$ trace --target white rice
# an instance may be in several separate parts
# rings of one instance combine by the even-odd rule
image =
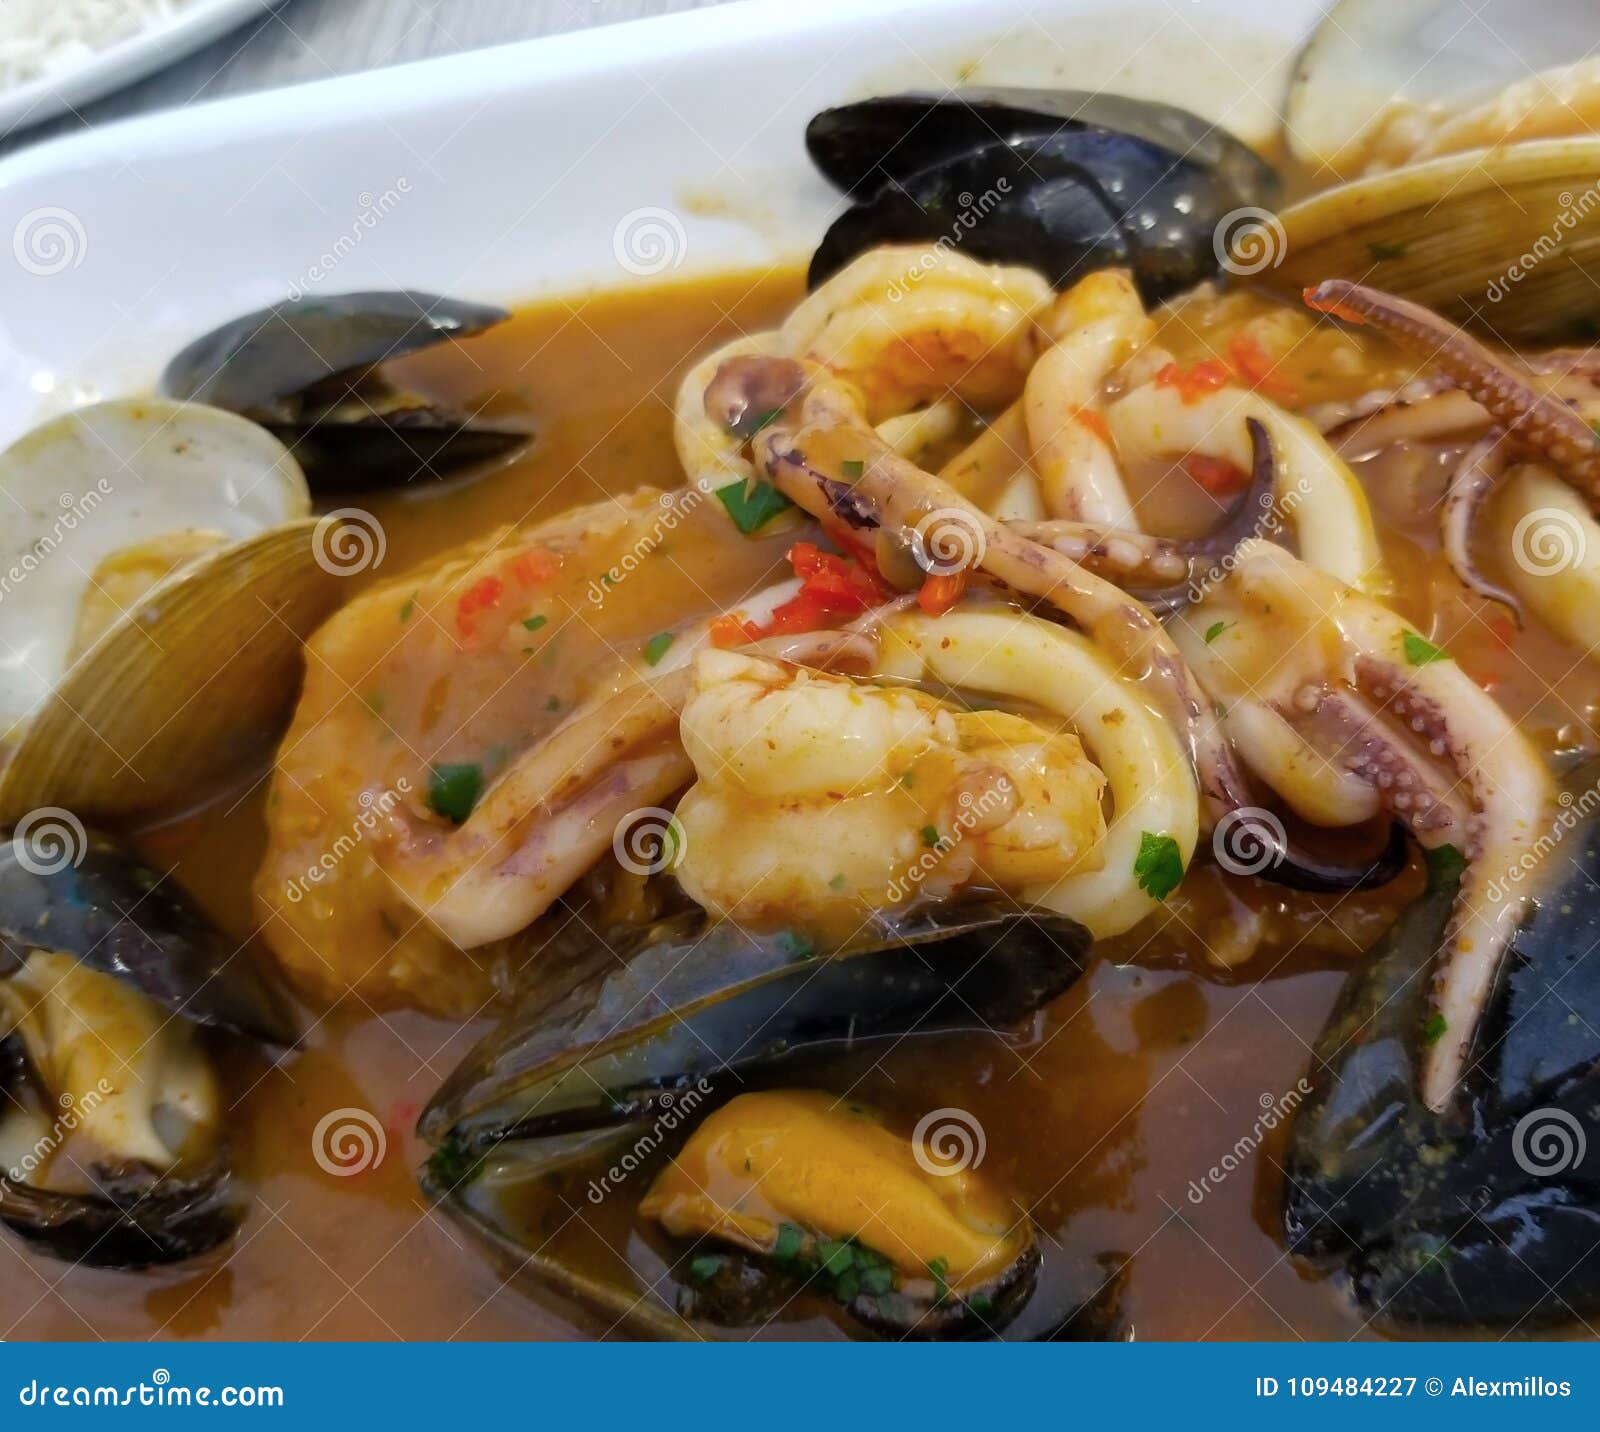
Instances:
[[[10,88],[72,69],[98,51],[171,18],[188,0],[0,0],[0,89]]]

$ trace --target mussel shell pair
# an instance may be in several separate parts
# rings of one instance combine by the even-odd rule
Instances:
[[[1343,1266],[1363,1313],[1391,1325],[1525,1328],[1567,1321],[1600,1310],[1600,899],[1600,822],[1593,816],[1600,761],[1572,772],[1543,868],[1519,873],[1537,894],[1510,945],[1503,975],[1453,1107],[1439,1115],[1426,1108],[1418,1091],[1432,962],[1443,941],[1456,894],[1453,882],[1442,883],[1408,909],[1352,977],[1315,1049],[1310,1094],[1295,1115],[1285,1160],[1284,1226],[1291,1252]],[[1505,898],[1519,898],[1523,888],[1512,882]]]
[[[437,478],[508,454],[526,443],[527,433],[502,428],[458,409],[428,402],[392,387],[373,371],[383,363],[449,339],[472,337],[508,319],[504,309],[416,291],[376,291],[295,299],[241,317],[193,341],[171,360],[160,382],[163,394],[236,412],[268,428],[291,449],[315,491],[350,491],[401,486],[420,477]]]
[[[292,1009],[283,994],[255,965],[249,952],[224,936],[168,877],[145,865],[112,838],[63,822],[45,845],[25,831],[0,830],[0,979],[12,975],[35,948],[70,954],[93,970],[124,982],[182,1020],[273,1045],[288,1046],[298,1037]],[[140,1168],[98,1168],[93,1193],[65,1193],[10,1180],[0,1170],[0,1220],[33,1246],[57,1258],[96,1267],[134,1269],[196,1257],[230,1238],[243,1216],[243,1202],[233,1187],[224,1149],[202,1168],[160,1179]],[[10,1091],[30,1076],[21,1039],[14,1035],[0,1038],[0,1090]]]
[[[418,1130],[438,1151],[423,1173],[423,1187],[512,1266],[542,1287],[645,1336],[715,1335],[715,1329],[687,1322],[661,1295],[571,1267],[542,1249],[543,1241],[505,1199],[521,1185],[580,1168],[605,1167],[674,1107],[702,1115],[753,1081],[785,1080],[873,1041],[1012,1026],[1066,990],[1081,973],[1090,938],[1077,923],[1057,917],[1018,916],[1012,908],[979,905],[939,912],[828,954],[791,935],[761,936],[692,913],[637,932],[616,949],[570,927],[537,954],[507,1019],[470,1054],[423,1113]],[[1034,1284],[1032,1267],[1019,1267],[1010,1283],[1019,1309]],[[953,1319],[950,1326],[925,1325],[922,1334],[961,1335]]]
[[[1108,265],[1130,268],[1146,302],[1156,302],[1213,274],[1220,260],[1219,227],[1235,209],[1271,203],[1278,185],[1273,170],[1246,146],[1197,117],[1174,107],[1081,92],[999,88],[961,90],[947,96],[902,95],[879,98],[824,111],[807,128],[807,148],[821,172],[858,201],[831,226],[813,258],[809,278],[813,286],[871,246],[920,240],[952,242],[972,257],[1033,267],[1060,287]]]

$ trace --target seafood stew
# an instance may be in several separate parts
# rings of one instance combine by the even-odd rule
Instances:
[[[51,420],[0,454],[0,486],[24,515],[1,617],[0,1192],[7,1336],[872,1338],[1052,1340],[1582,1333],[1600,1310],[1594,1167],[1600,676],[1593,659],[1600,581],[1600,377],[1587,217],[1553,219],[1594,158],[1586,60],[1543,84],[1300,129],[1269,157],[1181,109],[1059,89],[877,95],[817,114],[803,139],[841,208],[808,260],[507,310],[469,297],[396,290],[301,297],[248,313],[165,358],[159,395],[110,399]],[[1317,112],[1327,40],[1307,51],[1290,109]]]

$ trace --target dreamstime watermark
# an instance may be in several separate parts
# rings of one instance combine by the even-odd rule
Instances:
[[[50,557],[64,542],[67,534],[72,532],[101,506],[102,502],[113,495],[114,487],[107,478],[102,477],[80,497],[63,492],[58,500],[62,510],[56,517],[49,531],[35,538],[29,547],[0,577],[0,601],[4,600]]]
[[[1575,1168],[1584,1161],[1587,1150],[1586,1133],[1580,1120],[1568,1111],[1551,1107],[1532,1110],[1517,1121],[1512,1133],[1512,1151],[1514,1160],[1525,1173],[1535,1177],[1554,1177]]]
[[[1550,576],[1575,568],[1584,561],[1587,550],[1587,538],[1583,523],[1571,512],[1558,508],[1543,507],[1529,511],[1516,522],[1512,535],[1513,558],[1519,568],[1530,576]]]
[[[83,823],[71,812],[59,807],[43,807],[28,812],[14,826],[11,843],[14,859],[23,869],[36,876],[49,877],[80,864],[88,850],[88,837]]]
[[[939,508],[928,513],[918,521],[911,538],[912,555],[920,570],[932,576],[950,576],[981,566],[986,551],[986,537],[981,523],[975,515],[962,508]]]
[[[91,1114],[115,1092],[114,1085],[103,1077],[79,1099],[69,1092],[62,1092],[57,1101],[60,1112],[48,1132],[41,1137],[30,1150],[0,1176],[0,1184],[29,1185],[33,1174],[46,1165],[68,1138],[80,1128],[84,1118]]]
[[[673,211],[660,207],[646,206],[629,211],[618,222],[613,231],[612,242],[614,258],[626,272],[638,277],[654,277],[681,266],[687,254],[687,234],[681,219]]]
[[[623,816],[614,829],[612,847],[617,863],[634,875],[647,876],[675,869],[686,854],[686,835],[674,812],[658,807],[647,807],[632,811]]]
[[[1540,236],[1508,266],[1502,275],[1490,281],[1485,291],[1489,302],[1497,303],[1547,258],[1561,249],[1565,236],[1600,205],[1600,183],[1596,183],[1575,196],[1568,190],[1557,195],[1559,210],[1550,230]]]
[[[947,1106],[930,1111],[919,1120],[912,1133],[913,1158],[924,1172],[936,1177],[949,1177],[980,1166],[986,1156],[987,1144],[984,1129],[975,1115],[959,1107]]]
[[[13,230],[13,254],[20,267],[30,274],[43,277],[52,276],[80,266],[87,256],[88,238],[84,225],[74,212],[60,207],[46,206],[29,211],[18,220]]]
[[[312,1147],[314,1161],[325,1173],[338,1178],[352,1177],[381,1166],[387,1151],[387,1137],[381,1121],[370,1111],[356,1107],[344,1107],[329,1112],[320,1119],[313,1132]]]
[[[1214,828],[1212,839],[1213,854],[1218,864],[1229,873],[1240,876],[1255,876],[1281,863],[1287,850],[1287,834],[1283,822],[1276,814],[1259,807],[1241,807],[1226,812]]]
[[[1512,895],[1516,887],[1520,886],[1567,836],[1600,807],[1600,786],[1588,788],[1575,797],[1571,791],[1561,791],[1557,799],[1558,809],[1553,819],[1540,834],[1531,849],[1525,850],[1504,871],[1496,872],[1485,885],[1486,897],[1493,903],[1500,903]]]
[[[333,576],[351,576],[379,566],[386,555],[386,535],[376,516],[360,508],[342,508],[331,511],[318,520],[313,532],[313,556],[318,566]]]
[[[586,1194],[590,1204],[598,1205],[634,1172],[651,1159],[669,1135],[691,1116],[701,1103],[714,1092],[709,1078],[703,1076],[693,1085],[681,1091],[666,1090],[655,1096],[655,1106],[659,1111],[649,1128],[643,1131],[630,1147],[598,1179],[591,1179]]]
[[[921,884],[931,876],[973,831],[990,829],[994,817],[1008,815],[1014,805],[1014,787],[1009,777],[1002,774],[977,795],[970,790],[962,790],[958,797],[956,814],[948,832],[929,826],[923,834],[925,848],[903,873],[890,881],[885,893],[887,905],[893,906],[909,900]]]
[[[337,867],[352,850],[362,843],[366,836],[377,829],[382,818],[390,813],[412,789],[410,781],[401,776],[393,788],[380,792],[362,791],[357,799],[361,809],[349,829],[302,874],[287,882],[284,891],[290,904],[298,904]]]
[[[1283,224],[1275,214],[1256,206],[1244,206],[1230,211],[1219,220],[1213,232],[1213,252],[1220,266],[1233,275],[1248,277],[1279,266],[1287,251],[1287,238]]]
[[[1267,1135],[1287,1119],[1313,1091],[1306,1078],[1301,1077],[1292,1089],[1277,1097],[1264,1091],[1258,1098],[1262,1112],[1254,1121],[1249,1131],[1239,1137],[1228,1151],[1199,1180],[1191,1180],[1187,1192],[1188,1200],[1198,1206],[1233,1173],[1251,1159]]]
[[[360,245],[366,235],[387,217],[413,189],[408,177],[400,177],[389,187],[376,196],[370,191],[362,191],[357,198],[359,212],[349,229],[337,237],[329,249],[321,253],[288,288],[288,297],[292,302],[305,298],[308,289],[328,276]]]
[[[929,249],[922,253],[909,268],[890,283],[886,291],[889,301],[897,303],[907,296],[928,273],[937,268],[943,256],[956,250],[970,232],[995,209],[1012,190],[1009,178],[1001,176],[991,188],[976,197],[969,190],[957,194],[958,212],[949,229],[935,240]]]
[[[697,483],[671,492],[662,493],[658,501],[659,511],[647,532],[605,572],[590,581],[586,595],[589,601],[597,610],[604,605],[611,592],[636,571],[658,550],[664,540],[705,501],[708,492]]]
[[[1298,479],[1282,494],[1273,489],[1262,493],[1258,499],[1263,515],[1250,534],[1257,538],[1276,538],[1284,533],[1287,523],[1310,491],[1310,482],[1304,477]],[[1237,545],[1197,577],[1191,577],[1187,596],[1191,604],[1199,604],[1212,588],[1227,578],[1237,568],[1241,543]]]

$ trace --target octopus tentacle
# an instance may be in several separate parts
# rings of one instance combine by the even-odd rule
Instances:
[[[1440,519],[1443,548],[1454,573],[1466,587],[1481,596],[1508,606],[1519,626],[1523,623],[1522,606],[1514,593],[1485,577],[1472,553],[1473,533],[1486,501],[1504,473],[1509,460],[1509,443],[1504,430],[1495,428],[1466,453],[1452,473]]]
[[[1307,306],[1354,323],[1372,325],[1403,349],[1436,365],[1520,443],[1549,458],[1592,503],[1600,503],[1600,447],[1590,426],[1562,401],[1532,384],[1528,370],[1500,357],[1463,330],[1414,302],[1345,280],[1328,280],[1304,292]]]
[[[1214,714],[1161,624],[1140,602],[1064,555],[997,522],[945,482],[895,454],[875,435],[851,392],[820,369],[807,370],[793,361],[737,358],[724,365],[705,393],[708,414],[727,424],[750,408],[747,389],[786,389],[799,394],[782,415],[758,434],[753,446],[757,464],[786,496],[815,517],[834,519],[860,531],[886,527],[909,540],[933,520],[955,520],[970,538],[972,563],[1015,591],[1049,602],[1120,660],[1146,687],[1186,741],[1203,796],[1214,817],[1248,802],[1247,788],[1232,751],[1223,740]],[[784,366],[781,376],[768,370],[775,364]]]
[[[1449,927],[1434,966],[1433,1017],[1422,1073],[1423,1098],[1437,1111],[1450,1103],[1509,940],[1521,917],[1526,896],[1509,894],[1509,873],[1532,856],[1551,807],[1551,779],[1541,759],[1509,717],[1447,655],[1419,640],[1398,615],[1263,541],[1242,546],[1234,574],[1203,611],[1188,613],[1177,626],[1181,646],[1206,682],[1223,697],[1262,700],[1274,706],[1308,743],[1306,770],[1314,775],[1318,759],[1368,782],[1382,804],[1427,846],[1456,843],[1467,860]],[[1194,623],[1222,618],[1230,628],[1214,645],[1196,643]]]

